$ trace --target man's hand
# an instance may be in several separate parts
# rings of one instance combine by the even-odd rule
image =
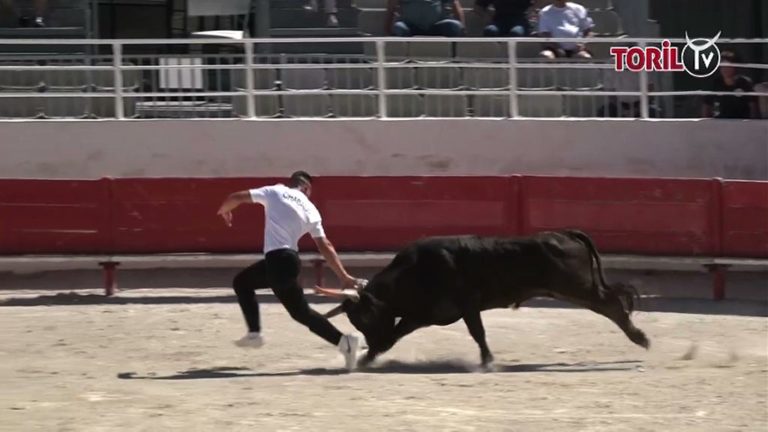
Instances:
[[[347,289],[356,289],[358,284],[358,279],[355,278],[349,275],[346,275],[346,277],[342,278],[341,281],[342,288]]]
[[[232,227],[232,211],[240,205],[246,203],[252,202],[249,191],[240,191],[229,195],[221,205],[217,213],[217,214],[223,218],[225,223],[228,227]]]
[[[356,278],[349,276],[342,279],[342,288],[347,289],[351,289],[360,290],[364,288],[368,284],[368,280],[360,278]]]
[[[225,223],[228,227],[232,227],[232,221],[233,217],[231,211],[227,211],[223,208],[219,210],[217,214],[223,218]]]

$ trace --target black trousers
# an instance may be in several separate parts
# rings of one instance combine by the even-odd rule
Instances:
[[[255,293],[256,289],[272,288],[273,292],[294,320],[309,328],[314,333],[334,345],[338,345],[342,335],[325,317],[309,307],[298,279],[300,272],[301,263],[297,252],[290,249],[279,249],[267,253],[264,260],[258,262],[241,271],[234,279],[233,286],[250,332],[260,332],[260,324],[259,307]]]

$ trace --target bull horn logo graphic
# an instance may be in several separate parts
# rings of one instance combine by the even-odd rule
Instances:
[[[699,38],[691,40],[688,35],[686,30],[685,34],[686,42],[686,47],[690,48],[693,52],[694,58],[694,70],[700,70],[700,58],[704,56],[700,53],[715,45],[720,36],[722,31],[718,32],[712,39],[708,40],[703,38]],[[701,45],[696,45],[692,42],[700,40],[707,41]],[[710,62],[712,58],[711,55],[707,61],[707,67],[709,64],[709,60]]]

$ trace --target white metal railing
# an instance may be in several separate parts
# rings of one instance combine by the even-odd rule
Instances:
[[[151,100],[155,107],[174,109],[173,102],[190,104],[212,102],[211,110],[217,109],[214,102],[242,100],[244,108],[233,111],[237,117],[253,118],[262,117],[258,106],[267,99],[300,96],[375,96],[375,109],[371,116],[389,118],[397,96],[459,96],[463,98],[504,97],[506,106],[496,115],[482,115],[465,108],[465,116],[484,117],[529,117],[529,101],[554,96],[601,102],[607,105],[614,99],[628,98],[627,106],[638,105],[638,112],[631,117],[650,118],[652,100],[668,97],[732,96],[733,92],[713,92],[705,90],[675,90],[670,73],[642,72],[630,76],[630,81],[637,81],[635,88],[603,85],[606,77],[615,73],[612,59],[549,61],[518,57],[518,49],[524,45],[536,47],[545,42],[586,42],[591,45],[634,44],[641,47],[661,44],[662,38],[592,38],[588,39],[556,38],[415,38],[286,38],[231,40],[211,39],[53,40],[0,40],[0,45],[91,46],[90,54],[37,57],[0,55],[0,75],[7,71],[51,73],[65,71],[83,71],[87,74],[108,74],[112,85],[98,86],[91,79],[83,86],[60,86],[70,91],[49,91],[45,84],[22,90],[13,85],[4,85],[0,76],[0,106],[26,100],[84,99],[89,103],[111,99],[110,114],[102,117],[121,119],[132,117],[125,112]],[[315,70],[367,70],[375,77],[375,85],[355,88],[320,85],[313,88],[288,88],[282,81],[282,74]],[[459,84],[444,86],[440,83],[434,88],[414,84],[389,86],[400,70],[413,75],[456,70],[463,79],[467,71],[473,70],[504,73],[503,85],[486,86],[461,79]],[[390,54],[389,47],[404,44],[448,44],[453,52],[459,44],[481,44],[499,47],[496,57],[470,56],[415,56]],[[373,54],[355,56],[291,55],[267,54],[269,50],[280,53],[282,44],[367,44],[373,46]],[[597,72],[596,86],[583,88],[561,84],[536,87],[522,81],[521,73],[529,70],[540,71],[533,74],[546,75],[559,70]],[[131,54],[131,47],[156,48],[160,51],[179,52],[178,47],[187,48],[185,54]],[[717,45],[768,44],[768,39],[720,39]],[[167,73],[166,80],[177,82],[192,80],[195,84],[172,89],[158,85],[160,72]],[[164,57],[201,58],[200,63],[162,64],[157,60]],[[255,74],[275,72],[274,86],[266,87],[257,85]],[[738,66],[768,73],[768,64],[744,62]],[[237,49],[233,53],[210,53],[212,45]],[[206,73],[214,73],[219,85],[201,84]],[[768,97],[767,91],[739,92],[740,96]],[[243,75],[242,87],[224,76]],[[47,64],[19,64],[30,59],[51,61]],[[672,44],[684,44],[686,39],[671,39]],[[65,67],[55,59],[71,61]],[[594,111],[577,117],[594,117]],[[282,102],[278,102],[278,113],[283,109]],[[395,117],[412,117],[406,113]]]

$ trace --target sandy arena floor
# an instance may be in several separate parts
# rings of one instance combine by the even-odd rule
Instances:
[[[768,431],[768,319],[763,317],[640,312],[634,320],[652,338],[653,350],[646,352],[631,344],[611,322],[593,313],[577,309],[528,308],[487,312],[483,316],[498,370],[492,374],[474,371],[479,352],[462,324],[424,329],[404,339],[371,370],[349,374],[340,371],[344,361],[334,349],[292,321],[277,303],[261,304],[267,344],[261,350],[245,351],[230,344],[244,331],[236,303],[34,306],[0,308],[0,431],[147,431],[400,430],[611,431]],[[343,329],[352,329],[345,317],[333,319]],[[332,305],[323,303],[316,308],[326,310]]]

